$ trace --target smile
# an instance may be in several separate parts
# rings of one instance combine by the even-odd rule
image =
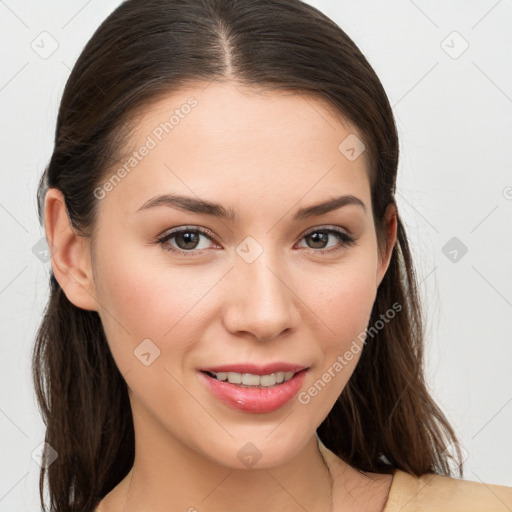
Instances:
[[[279,409],[292,400],[300,390],[309,367],[279,363],[277,364],[257,367],[253,365],[236,365],[205,369],[198,372],[200,379],[213,396],[222,403],[240,411],[248,413],[269,413]]]

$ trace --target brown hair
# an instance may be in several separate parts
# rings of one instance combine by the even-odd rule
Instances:
[[[394,200],[399,148],[392,109],[377,75],[352,40],[331,20],[311,6],[296,0],[129,0],[120,5],[97,29],[73,68],[64,91],[58,115],[53,154],[38,186],[39,216],[42,222],[44,197],[48,186],[61,190],[72,226],[81,236],[93,236],[97,202],[93,192],[118,157],[135,115],[155,99],[191,84],[214,80],[227,80],[254,87],[302,92],[321,98],[357,127],[365,140],[375,227],[380,246],[385,240],[384,212]],[[349,464],[362,471],[390,473],[395,467],[415,475],[429,473],[452,474],[445,446],[454,443],[458,460],[460,456],[452,428],[429,394],[424,380],[422,315],[413,264],[403,223],[397,216],[398,230],[389,268],[378,289],[370,320],[371,326],[397,302],[402,308],[393,320],[385,324],[365,346],[351,379],[317,432],[325,445]],[[134,462],[134,430],[127,387],[111,355],[98,313],[73,306],[51,273],[49,301],[35,343],[32,364],[36,395],[46,427],[46,442],[59,453],[56,460],[40,473],[40,497],[44,508],[43,488],[47,473],[51,511],[90,511],[128,472]]]

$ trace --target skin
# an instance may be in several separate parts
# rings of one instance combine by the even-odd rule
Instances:
[[[391,206],[386,213],[388,244],[379,254],[373,220],[365,153],[351,162],[337,148],[349,134],[362,135],[320,99],[290,92],[265,92],[230,83],[216,82],[183,89],[157,101],[141,113],[126,146],[126,154],[140,147],[158,124],[193,96],[199,103],[100,201],[93,239],[78,236],[70,227],[60,191],[50,188],[45,199],[46,231],[50,246],[58,248],[52,258],[53,272],[70,301],[80,308],[99,312],[112,354],[128,385],[136,437],[136,462],[127,477],[100,503],[100,512],[185,510],[296,511],[321,512],[329,509],[329,477],[314,434],[345,386],[359,358],[358,353],[306,406],[294,399],[273,413],[250,414],[229,407],[210,394],[197,376],[199,367],[239,362],[265,363],[283,361],[311,367],[300,391],[307,390],[349,348],[368,324],[377,289],[386,271],[396,237],[396,210]],[[333,476],[334,510],[383,510],[392,476],[358,472],[333,455],[326,460]],[[236,210],[239,223],[164,206],[137,211],[148,199],[165,192],[213,201]],[[168,251],[154,240],[174,227],[208,228],[216,238],[212,241],[202,235],[192,257]],[[292,218],[297,209],[319,203],[343,194],[352,194],[367,206],[348,205],[325,214],[295,222]],[[326,227],[337,227],[355,237],[355,244],[343,247],[333,234],[316,243],[304,234]],[[150,338],[161,354],[147,367],[133,353],[142,340]],[[250,235],[264,251],[253,263],[246,262],[235,250]],[[255,466],[248,468],[236,455],[250,441],[262,456]],[[179,251],[185,242],[178,237],[165,243]]]

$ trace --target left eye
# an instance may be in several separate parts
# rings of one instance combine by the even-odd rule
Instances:
[[[341,247],[349,245],[354,242],[353,238],[342,231],[335,229],[317,229],[308,233],[303,236],[302,240],[308,240],[311,245],[308,247],[311,249],[326,249],[330,237],[335,237],[338,241]],[[337,250],[331,247],[327,250]]]

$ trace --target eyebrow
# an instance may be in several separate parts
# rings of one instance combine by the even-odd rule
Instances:
[[[172,194],[162,194],[154,197],[145,202],[137,211],[138,212],[161,206],[165,206],[179,209],[184,211],[208,215],[227,220],[234,223],[238,222],[238,217],[236,211],[231,208],[226,208],[217,203],[187,196],[183,196]],[[334,210],[350,205],[360,206],[366,213],[366,207],[363,201],[352,195],[343,195],[324,202],[303,208],[297,211],[292,220],[297,221],[312,217],[323,215]]]

